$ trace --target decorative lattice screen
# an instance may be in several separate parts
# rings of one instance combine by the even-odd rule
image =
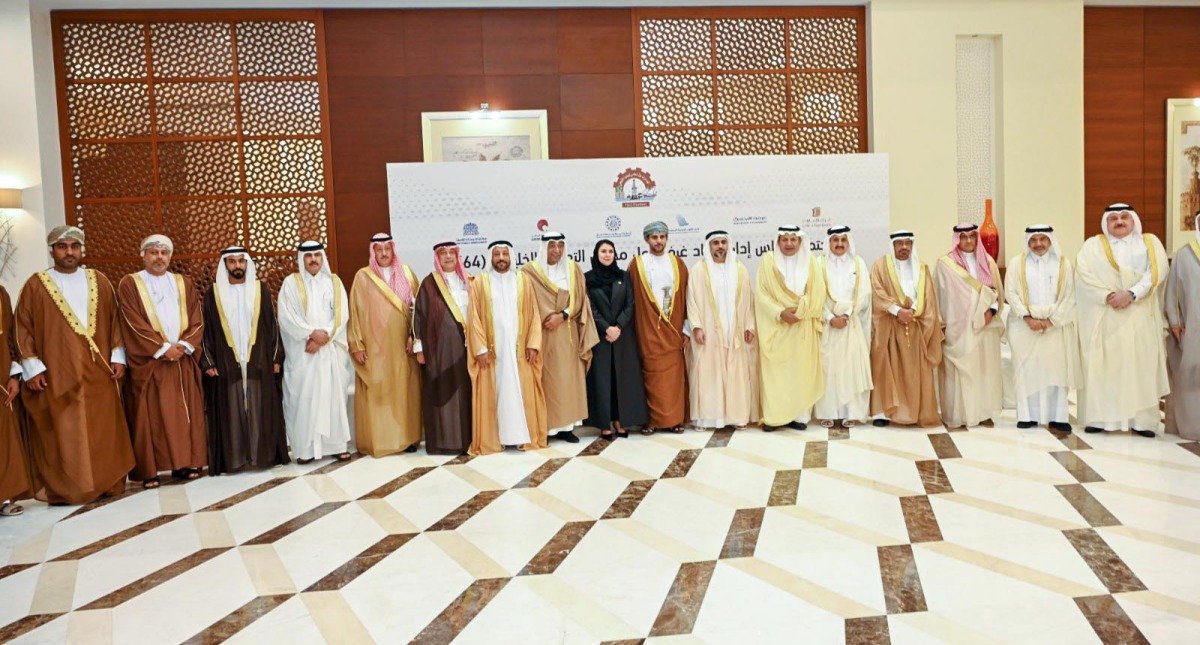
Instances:
[[[334,263],[332,189],[322,27],[319,12],[200,12],[103,15],[55,12],[53,19],[67,212],[67,220],[81,227],[87,235],[87,262],[113,279],[142,268],[138,245],[143,236],[159,231],[173,238],[176,248],[172,269],[192,277],[203,290],[211,284],[220,250],[233,244],[247,246],[258,264],[258,274],[276,293],[284,275],[295,270],[295,247],[304,238],[325,242]]]
[[[679,156],[855,153],[867,151],[864,16],[861,9],[811,9],[635,10],[636,42],[635,81],[638,95],[638,154],[646,156]]]

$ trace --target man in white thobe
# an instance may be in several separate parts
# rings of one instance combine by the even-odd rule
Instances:
[[[1026,251],[1010,259],[1006,286],[1006,300],[1008,304],[1007,327],[1014,368],[1018,428],[1031,428],[1043,423],[1056,430],[1070,431],[1068,403],[1069,390],[1079,385],[1079,342],[1076,320],[1074,271],[1070,262],[1062,253],[1055,238],[1053,228],[1044,224],[1025,228]]]
[[[703,259],[690,269],[687,290],[687,311],[691,334],[689,370],[689,409],[694,425],[699,429],[734,428],[759,420],[757,345],[755,341],[754,296],[748,271],[740,261],[726,230],[716,230],[707,234],[703,247]]]
[[[349,460],[350,423],[348,413],[348,390],[351,380],[351,366],[346,335],[349,312],[348,298],[340,279],[329,270],[323,244],[307,240],[299,246],[297,262],[301,270],[286,277],[281,287],[278,302],[280,328],[285,348],[284,387],[284,410],[289,443],[298,463],[305,464],[332,454],[340,461]]]
[[[1165,325],[1158,287],[1167,277],[1167,254],[1156,236],[1142,233],[1140,218],[1130,205],[1119,203],[1106,208],[1102,221],[1102,233],[1087,240],[1078,256],[1076,291],[1082,355],[1083,383],[1079,393],[1079,416],[1088,433],[1128,430],[1145,437],[1154,437],[1161,420],[1159,401],[1170,390],[1166,365]]]
[[[824,313],[825,327],[821,341],[825,392],[815,405],[815,415],[825,427],[833,427],[838,420],[848,429],[869,418],[870,394],[873,386],[872,382],[870,356],[871,316],[871,285],[867,266],[864,260],[857,255],[850,226],[835,226],[827,229],[825,254],[822,258],[828,291]]]

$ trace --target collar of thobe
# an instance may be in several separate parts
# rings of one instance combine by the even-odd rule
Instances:
[[[99,350],[94,340],[97,322],[98,295],[94,270],[81,268],[72,273],[62,273],[52,268],[38,274],[39,279],[55,304],[74,332],[87,340],[92,351],[99,356]],[[62,289],[59,288],[59,281],[64,285],[74,285],[82,282],[86,284],[88,299],[86,320],[80,320],[68,302]]]
[[[229,319],[231,313],[223,301],[222,289],[218,288],[214,293],[219,319],[226,344],[233,349],[235,357],[240,364],[244,365],[248,362],[249,354],[256,343],[258,322],[261,309],[261,291],[256,283],[252,285],[247,281],[238,285],[226,284],[232,298],[237,298],[240,294],[236,293],[235,287],[245,287],[245,294],[252,298],[252,306],[250,310],[249,327],[249,341],[245,353],[242,353],[240,345],[236,343],[233,334],[232,326]]]
[[[179,310],[179,328],[181,333],[189,326],[185,286],[181,275],[169,272],[161,276],[153,276],[143,271],[132,275],[144,308],[152,328],[166,339],[169,340],[157,312],[155,299],[151,294],[143,274],[160,283],[166,280],[173,280],[176,287]]]

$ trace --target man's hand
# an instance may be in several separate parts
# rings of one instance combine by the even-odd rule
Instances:
[[[897,316],[900,321],[905,324],[908,324],[913,322],[915,318],[914,310],[904,308],[899,311]]]
[[[278,374],[280,373],[282,369],[282,365],[280,364],[274,364],[273,369],[274,374]]]
[[[527,362],[532,364],[536,362],[538,358],[538,350],[531,348],[527,348],[525,354]]]
[[[1119,292],[1111,292],[1106,298],[1106,303],[1115,310],[1123,310],[1132,304],[1134,300],[1133,294],[1128,291],[1123,291]]]
[[[407,354],[413,354],[414,340],[411,336],[406,339],[406,348],[405,350]]]
[[[484,369],[488,368],[491,364],[491,357],[489,352],[485,352],[475,356],[475,360],[477,364],[480,368]]]
[[[610,343],[615,343],[619,338],[621,334],[620,328],[615,326],[611,326],[606,329],[605,334],[605,339]]]
[[[795,312],[795,308],[788,308],[781,311],[780,318],[785,324],[794,324],[799,322],[799,319]]]
[[[561,312],[556,312],[549,315],[544,319],[543,324],[544,329],[551,331],[556,330],[564,321],[564,319]]]
[[[1183,327],[1173,327],[1170,329],[1178,344],[1182,345],[1185,328]]]
[[[169,361],[175,361],[185,355],[185,349],[179,345],[174,345],[163,353],[160,358]]]
[[[1040,326],[1040,321],[1032,316],[1026,315],[1023,320],[1029,329],[1036,332],[1041,331]]]
[[[323,346],[329,342],[330,336],[328,332],[322,329],[318,329],[311,332],[309,339],[317,343],[318,347]]]
[[[119,363],[111,363],[110,366],[113,372],[111,376],[112,380],[120,380],[124,376],[126,369],[126,365]]]
[[[836,329],[843,329],[848,326],[849,317],[846,315],[834,316],[829,322],[831,326]]]
[[[320,349],[321,345],[314,340],[310,338],[306,343],[305,348],[305,352],[311,354],[315,354]]]
[[[206,370],[205,369],[205,374],[210,377],[217,377],[219,373],[217,369],[215,368],[210,368]]]
[[[426,363],[425,359],[424,354],[423,352],[419,352],[415,355],[418,363],[422,365]]]
[[[985,312],[984,316],[985,320],[985,326],[990,324],[993,320],[995,316],[995,312],[990,309]]]
[[[11,404],[18,394],[20,389],[20,379],[16,376],[11,376],[7,384],[6,393],[6,404]]]
[[[31,379],[27,381],[28,387],[35,391],[43,391],[47,386],[46,372],[42,372]]]
[[[744,337],[745,343],[750,344],[754,342],[755,335],[753,331],[749,330],[745,330]]]
[[[357,351],[352,353],[353,359],[360,365],[365,365],[367,361],[368,356],[366,350],[362,351]]]
[[[706,336],[704,330],[700,328],[692,328],[692,338],[696,344],[702,346],[706,344]]]

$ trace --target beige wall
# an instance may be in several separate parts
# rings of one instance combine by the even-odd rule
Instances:
[[[913,230],[926,263],[950,248],[951,228],[957,221],[955,46],[957,36],[976,34],[1000,37],[997,87],[1002,105],[997,117],[999,205],[1004,255],[1015,255],[1023,244],[1026,225],[1045,222],[1054,226],[1065,252],[1073,256],[1082,242],[1083,185],[1083,0],[871,0],[868,10],[872,151],[890,155],[891,181],[891,226]]]

